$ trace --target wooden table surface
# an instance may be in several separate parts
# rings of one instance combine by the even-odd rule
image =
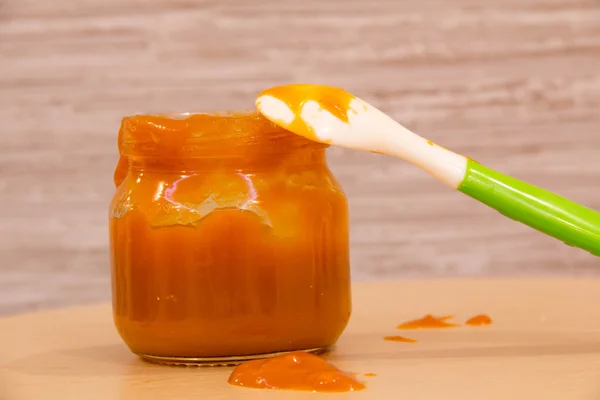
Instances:
[[[600,279],[526,280],[463,280],[365,283],[354,285],[354,312],[350,325],[328,358],[342,369],[359,373],[376,373],[375,377],[364,378],[368,387],[365,391],[335,395],[314,396],[308,393],[263,391],[230,386],[225,382],[232,368],[188,368],[159,366],[142,362],[132,355],[121,342],[112,325],[110,305],[106,304],[57,310],[0,319],[0,399],[5,400],[102,400],[257,399],[263,397],[287,399],[324,398],[373,399],[490,399],[520,399],[571,400],[600,399]],[[455,314],[458,322],[478,313],[488,313],[495,321],[492,326],[399,332],[394,328],[398,323],[427,314]],[[384,341],[382,336],[403,333],[420,341],[414,344]]]
[[[109,298],[107,208],[113,192],[112,174],[117,158],[116,136],[121,116],[133,113],[250,108],[258,91],[273,85],[292,82],[315,82],[345,87],[426,137],[499,170],[600,209],[600,112],[600,0],[589,0],[101,0],[0,0],[0,234],[1,238],[0,314],[105,300]],[[508,220],[489,209],[449,189],[407,163],[387,157],[334,148],[329,153],[332,169],[348,193],[351,215],[352,268],[356,280],[378,280],[438,276],[581,275],[600,274],[598,259]]]

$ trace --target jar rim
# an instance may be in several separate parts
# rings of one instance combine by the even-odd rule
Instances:
[[[238,118],[248,117],[259,113],[256,111],[248,109],[249,110],[217,110],[195,111],[176,112],[160,113],[138,113],[123,117],[125,118],[146,117],[157,117],[178,120],[183,120],[195,115],[204,115],[214,117],[220,117],[229,118],[234,117]]]
[[[325,148],[329,146],[309,140],[284,129],[264,117],[256,111],[248,110],[240,111],[231,110],[227,111],[179,112],[157,114],[139,114],[123,117],[119,133],[118,143],[120,153],[125,156],[175,156],[173,157],[210,155],[217,156],[226,156],[243,148],[247,149],[251,147],[255,152],[285,152],[301,147]]]

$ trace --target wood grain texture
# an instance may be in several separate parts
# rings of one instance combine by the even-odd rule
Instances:
[[[600,398],[600,365],[597,360],[600,353],[600,279],[532,279],[460,280],[357,283],[353,287],[355,305],[350,323],[334,349],[323,356],[343,370],[357,373],[368,388],[349,394],[321,396],[304,392],[254,390],[231,386],[226,381],[233,368],[178,368],[153,365],[140,361],[124,345],[113,326],[110,304],[83,306],[4,318],[0,318],[0,397],[7,400],[80,400],[83,392],[86,400],[131,400],[148,399],[191,400],[195,399],[228,400],[258,400],[266,398],[281,400],[326,399],[429,400],[433,399],[458,400],[483,398],[487,400],[523,399],[566,400],[591,400]],[[487,312],[495,320],[491,326],[409,331],[394,330],[397,324],[431,313],[438,315],[455,315],[453,322],[460,323],[480,312]],[[384,336],[398,334],[417,339],[417,343],[400,343],[383,340]],[[362,375],[370,372],[377,376],[368,378]]]
[[[5,0],[0,11],[0,232],[1,285],[0,314],[108,298],[107,205],[113,191],[111,175],[116,162],[116,134],[121,116],[134,113],[252,108],[255,95],[264,87],[291,82],[315,82],[342,86],[392,115],[422,135],[499,170],[600,210],[600,111],[600,2],[596,0],[402,0],[304,0],[203,0],[80,0]],[[600,260],[504,218],[490,209],[446,188],[412,166],[395,159],[334,148],[329,152],[332,168],[346,189],[351,205],[353,270],[355,280],[431,276],[484,275],[588,275],[600,273]]]

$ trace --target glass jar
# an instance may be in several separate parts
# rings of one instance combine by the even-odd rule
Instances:
[[[346,197],[327,166],[324,145],[309,141],[282,129],[255,113],[221,114],[211,113],[127,117],[123,119],[119,135],[120,160],[115,173],[116,192],[109,209],[114,321],[121,336],[132,352],[150,361],[173,364],[226,364],[296,350],[319,352],[334,344],[345,328],[351,312],[349,255],[348,211]]]

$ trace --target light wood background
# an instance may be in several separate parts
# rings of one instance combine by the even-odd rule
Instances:
[[[292,82],[309,82],[339,85],[368,100],[423,135],[483,163],[600,210],[600,0],[153,0],[3,0],[0,20],[0,314],[108,298],[107,205],[113,191],[111,178],[116,159],[116,134],[121,116],[134,113],[251,108],[256,93],[267,86]],[[332,148],[329,159],[350,200],[352,223],[352,261],[355,280],[468,275],[600,275],[600,260],[504,218],[472,200],[446,188],[412,166],[395,159]]]

